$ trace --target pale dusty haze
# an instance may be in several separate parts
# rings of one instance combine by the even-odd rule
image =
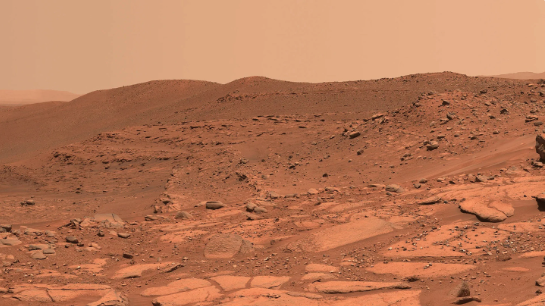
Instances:
[[[39,1],[2,1],[0,5],[0,36],[2,41],[0,51],[0,89],[18,90],[39,89],[53,89],[82,94],[93,90],[115,87],[159,79],[195,79],[225,83],[243,77],[256,75],[291,81],[320,82],[383,78],[423,72],[451,71],[472,75],[493,75],[521,72],[544,72],[544,1],[533,0],[407,1],[188,1],[68,1],[61,0]]]

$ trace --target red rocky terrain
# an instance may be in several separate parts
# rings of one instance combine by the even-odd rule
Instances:
[[[90,93],[65,104],[50,103],[0,109],[0,209],[0,305],[386,305],[544,305],[544,81],[473,77],[447,72],[378,80],[315,84],[286,82],[254,77],[223,84],[192,81],[158,81]]]

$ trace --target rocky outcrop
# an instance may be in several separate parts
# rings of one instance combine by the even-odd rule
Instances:
[[[461,211],[473,214],[477,216],[481,220],[491,222],[498,222],[503,221],[514,214],[514,209],[510,204],[497,201],[489,202],[485,199],[477,198],[479,199],[470,199],[460,203],[459,207]]]

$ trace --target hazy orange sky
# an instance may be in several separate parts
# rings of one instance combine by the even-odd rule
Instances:
[[[437,1],[428,0],[398,1],[383,0],[311,1],[284,0],[266,1],[246,0],[146,1],[0,0],[0,89],[47,89],[64,90],[81,94],[94,90],[121,86],[157,79],[197,79],[225,83],[241,77],[257,75],[283,80],[317,82],[383,78],[423,72],[451,71],[474,75],[488,75],[526,71],[543,73],[545,62],[544,0],[477,0]]]

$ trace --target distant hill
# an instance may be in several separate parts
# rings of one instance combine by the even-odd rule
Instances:
[[[0,105],[22,105],[38,103],[43,102],[54,101],[67,102],[72,100],[80,96],[80,95],[64,91],[48,90],[0,90]]]
[[[517,72],[519,73],[501,74],[499,75],[485,76],[488,77],[505,78],[510,79],[517,79],[521,80],[530,79],[544,79],[545,77],[545,72],[540,73],[526,72]]]
[[[524,89],[525,81],[496,78],[473,77],[449,72],[410,75],[376,80],[323,83],[297,83],[258,77],[247,77],[225,84],[186,80],[166,80],[154,81],[111,89],[94,91],[68,102],[39,103],[15,107],[0,108],[0,155],[0,163],[32,156],[42,150],[47,150],[92,137],[102,132],[118,130],[131,126],[150,124],[169,124],[187,121],[248,119],[260,115],[287,115],[336,113],[340,119],[360,119],[416,102],[423,93],[459,91],[477,93],[486,88],[498,88],[497,93],[513,93],[514,83]]]

